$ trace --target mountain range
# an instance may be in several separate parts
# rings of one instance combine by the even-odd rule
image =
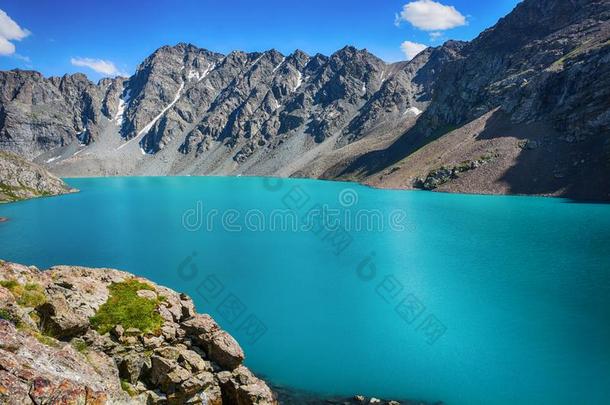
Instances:
[[[275,50],[250,53],[235,51],[225,55],[182,43],[159,48],[141,63],[133,76],[101,79],[96,85],[81,74],[47,78],[37,72],[18,70],[0,72],[0,149],[13,152],[42,165],[58,176],[156,175],[246,175],[306,177],[357,181],[377,187],[434,189],[455,192],[551,195],[610,201],[610,0],[524,0],[508,15],[470,42],[448,41],[441,46],[424,50],[408,62],[387,63],[365,50],[348,46],[330,55],[310,55],[298,50],[287,56]]]

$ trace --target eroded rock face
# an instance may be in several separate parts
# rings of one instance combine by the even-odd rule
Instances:
[[[90,364],[83,355],[67,344],[55,347],[42,343],[28,333],[17,330],[14,324],[6,320],[0,319],[0,360],[1,380],[0,397],[4,396],[5,403],[12,403],[8,400],[20,397],[23,404],[42,403],[89,403],[95,399],[103,399],[103,403],[111,403],[117,401],[126,403],[130,397],[120,389],[118,375],[103,375]]]
[[[45,271],[12,263],[0,262],[0,279],[6,287],[0,287],[0,402],[15,404],[40,404],[45,403],[90,404],[277,404],[275,396],[265,383],[243,366],[244,354],[239,344],[208,315],[196,314],[191,298],[127,273],[111,269],[94,269],[72,266],[57,266]],[[159,303],[156,311],[165,314],[160,330],[144,333],[137,328],[114,325],[110,332],[101,334],[91,326],[90,320],[110,297],[109,286],[113,283],[124,283],[135,280],[150,287],[134,292],[137,297]],[[23,294],[28,289],[43,292],[45,302],[37,302],[35,308],[27,306]]]
[[[31,160],[41,153],[76,140],[83,144],[88,144],[98,136],[103,114],[109,114],[112,109],[108,100],[104,104],[105,94],[114,88],[105,82],[101,85],[96,85],[88,80],[84,74],[76,74],[59,77],[44,78],[40,73],[32,71],[14,70],[0,72],[0,148],[17,153]]]
[[[427,114],[431,119],[426,122],[434,125],[429,131],[443,125],[460,125],[500,106],[516,122],[550,120],[559,131],[575,136],[607,133],[610,127],[609,103],[610,97],[610,77],[608,63],[610,59],[610,4],[604,0],[528,0],[521,3],[495,26],[483,32],[463,49],[461,58],[446,64],[436,84],[437,96]]]

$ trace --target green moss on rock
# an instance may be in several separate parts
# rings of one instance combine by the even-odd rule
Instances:
[[[110,296],[105,304],[102,305],[97,312],[90,320],[92,325],[99,333],[103,334],[108,332],[117,325],[121,325],[125,329],[136,328],[145,333],[154,332],[158,332],[163,323],[163,319],[157,311],[159,300],[153,300],[138,296],[136,291],[143,290],[150,290],[154,291],[154,288],[148,284],[140,282],[134,279],[131,279],[124,282],[117,283],[113,283],[109,286]]]

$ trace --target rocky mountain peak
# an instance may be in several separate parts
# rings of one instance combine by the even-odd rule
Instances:
[[[56,168],[65,160],[82,161],[89,151],[74,157],[86,145],[96,145],[104,156],[116,156],[114,167],[101,170],[116,173],[232,173],[322,175],[328,168],[331,177],[341,172],[339,160],[355,160],[351,154],[371,148],[389,148],[374,159],[381,168],[446,133],[448,128],[458,128],[498,110],[514,125],[542,122],[563,134],[576,139],[606,131],[609,93],[610,3],[606,0],[523,0],[513,12],[470,42],[452,41],[422,51],[410,61],[388,64],[365,50],[347,46],[329,55],[308,55],[299,49],[286,56],[275,49],[259,52],[234,51],[225,55],[184,43],[159,48],[139,65],[133,77],[102,80],[96,86],[81,75],[48,79],[32,73],[14,71],[0,73],[0,147],[51,162]],[[345,172],[375,173],[365,153],[366,170],[347,168]],[[310,170],[308,161],[326,167]],[[396,143],[386,145],[394,136]]]

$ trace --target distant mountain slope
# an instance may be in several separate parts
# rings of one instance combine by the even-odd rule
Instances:
[[[12,153],[0,151],[0,203],[17,201],[19,200],[44,196],[64,194],[76,191],[68,186],[61,180],[56,177],[43,168],[27,161],[23,158]]]
[[[610,0],[524,0],[515,10],[469,43],[450,41],[440,47],[427,49],[408,62],[388,64],[364,50],[346,47],[329,56],[308,54],[298,51],[286,56],[274,50],[261,53],[232,52],[226,56],[187,44],[162,47],[145,59],[131,78],[106,79],[94,85],[81,74],[48,79],[35,72],[16,71],[0,72],[0,147],[35,159],[58,175],[101,175],[192,174],[297,176],[351,179],[382,187],[410,188],[415,187],[453,191],[563,195],[581,198],[610,199],[610,146],[607,135],[610,129]]]
[[[394,187],[410,187],[425,182],[427,175],[445,165],[449,170],[465,162],[472,162],[484,155],[494,156],[483,168],[455,173],[438,189],[449,191],[564,195],[579,198],[610,199],[610,0],[525,0],[515,10],[462,49],[460,57],[446,64],[435,83],[434,98],[429,107],[414,126],[388,148],[368,154],[347,166],[338,167],[325,175],[360,179],[374,185]]]
[[[442,63],[456,56],[463,44],[451,41],[441,48],[425,51],[409,63],[387,64],[365,50],[346,47],[329,56],[319,55],[310,56],[300,51],[285,56],[274,50],[261,53],[234,52],[223,55],[185,44],[161,47],[145,60],[130,79],[106,79],[95,85],[79,74],[46,79],[38,73],[19,70],[4,72],[0,75],[0,147],[33,158],[60,174],[81,175],[144,174],[288,174],[308,166],[309,162],[332,151],[370,136],[391,133],[393,139],[405,130],[428,105],[434,81]]]

